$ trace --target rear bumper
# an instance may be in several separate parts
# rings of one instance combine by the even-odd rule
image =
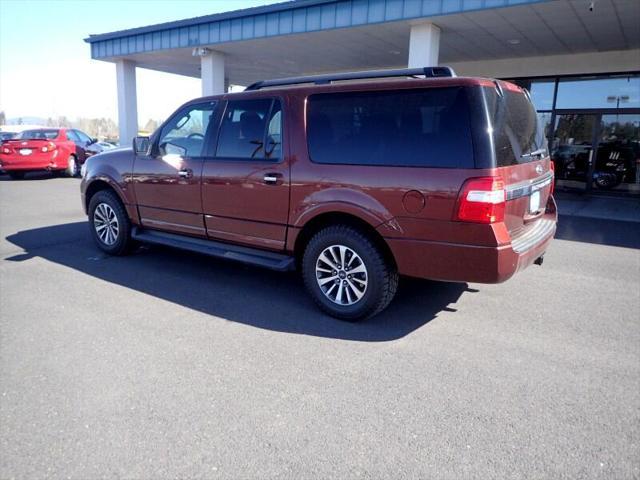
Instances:
[[[51,155],[38,155],[38,158],[22,157],[4,157],[0,156],[0,168],[6,171],[22,171],[45,170],[49,170],[62,169],[66,168],[66,160],[63,160],[58,154],[55,158]]]
[[[414,277],[445,281],[487,283],[501,283],[532,264],[545,253],[555,234],[557,219],[555,204],[552,200],[546,213],[529,232],[508,244],[492,247],[401,239],[387,239],[397,264],[400,274]]]

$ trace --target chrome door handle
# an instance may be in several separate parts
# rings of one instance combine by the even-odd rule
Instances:
[[[178,175],[183,178],[192,178],[193,174],[192,170],[190,169],[183,169],[178,172]]]
[[[282,175],[278,173],[268,173],[270,174],[265,174],[263,178],[264,182],[264,183],[273,185],[277,184],[278,180],[282,177]]]

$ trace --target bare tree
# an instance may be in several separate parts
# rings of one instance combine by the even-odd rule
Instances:
[[[157,120],[149,119],[145,125],[143,129],[145,131],[149,133],[153,133],[158,127],[159,124]]]

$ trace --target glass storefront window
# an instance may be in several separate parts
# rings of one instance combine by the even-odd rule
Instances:
[[[538,121],[547,138],[551,157],[555,162],[557,186],[563,188],[586,190],[611,190],[640,195],[640,72],[622,74],[555,77],[523,78],[507,80],[529,90],[531,99],[537,110]],[[556,96],[554,105],[554,90]]]
[[[537,112],[538,121],[541,128],[544,132],[544,136],[548,139],[551,134],[551,129],[550,131],[551,123],[550,125],[552,113],[550,112]]]
[[[559,81],[556,105],[556,109],[617,108],[640,108],[640,76],[626,76],[624,77],[598,78],[568,79]]]
[[[533,81],[530,87],[531,98],[536,110],[551,110],[553,107],[553,98],[555,85],[555,81]]]
[[[596,180],[598,187],[603,183],[609,188],[638,191],[640,186],[640,115],[620,114],[612,114],[610,115],[602,115],[601,122],[601,133],[596,162]]]

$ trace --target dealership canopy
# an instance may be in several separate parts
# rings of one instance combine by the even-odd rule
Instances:
[[[460,74],[507,78],[514,77],[634,71],[640,69],[640,2],[636,0],[299,0],[90,36],[86,40],[91,46],[91,58],[116,63],[117,69],[118,105],[121,142],[129,142],[137,130],[136,89],[135,71],[137,67],[202,78],[202,95],[223,93],[229,84],[246,85],[262,79],[318,73],[387,68],[450,65]]]

